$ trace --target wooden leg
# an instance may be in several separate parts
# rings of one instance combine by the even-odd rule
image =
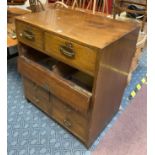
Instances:
[[[94,0],[93,7],[93,14],[95,14],[96,8],[96,0]]]
[[[107,14],[109,14],[109,9],[108,0],[106,0],[107,2]]]
[[[103,2],[103,14],[105,10],[105,0]]]
[[[25,98],[27,102],[28,103],[32,102],[26,97]]]
[[[10,50],[11,49],[7,48],[7,59],[9,60],[10,59],[18,56],[18,53],[10,54]]]
[[[77,4],[77,0],[74,0],[73,2],[72,9],[74,9],[76,4]]]
[[[146,20],[147,15],[145,14],[143,18],[141,30],[142,33],[144,30],[144,28]]]
[[[90,0],[86,8],[87,9],[89,9],[90,5],[91,7],[92,0]],[[83,5],[84,7],[84,2]]]
[[[89,8],[85,7],[86,1],[87,0],[83,0],[82,4],[82,8],[85,9],[86,8],[87,9]],[[92,0],[90,0],[90,1],[91,1]]]

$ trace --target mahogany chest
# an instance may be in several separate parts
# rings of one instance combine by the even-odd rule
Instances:
[[[22,76],[24,88],[25,97],[53,119],[77,137],[88,147],[91,145],[100,133],[106,126],[119,109],[123,93],[127,84],[127,80],[130,68],[131,62],[135,52],[139,27],[132,23],[128,23],[117,21],[103,17],[66,9],[53,8],[49,10],[37,13],[24,15],[16,18],[16,31],[19,43],[18,69]]]

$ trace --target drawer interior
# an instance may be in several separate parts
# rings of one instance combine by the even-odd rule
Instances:
[[[25,49],[23,53],[22,53],[24,57],[28,58],[28,59],[33,61],[34,62],[47,69],[53,73],[60,78],[61,78],[72,85],[74,84],[83,89],[89,92],[92,92],[93,84],[93,76],[91,76],[70,66],[55,59],[49,56],[34,49],[29,47],[25,47]]]

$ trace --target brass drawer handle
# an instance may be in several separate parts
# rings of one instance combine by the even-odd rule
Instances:
[[[22,35],[22,33],[19,35],[22,36],[27,39],[31,41],[34,41],[35,39],[35,38],[32,32],[27,30],[25,30]]]
[[[75,57],[75,53],[71,48],[61,45],[60,48],[60,52],[64,55],[69,58],[74,58]]]
[[[66,127],[71,128],[72,126],[72,125],[69,121],[65,119],[63,122],[63,123]]]

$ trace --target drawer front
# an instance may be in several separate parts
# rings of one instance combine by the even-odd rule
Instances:
[[[69,65],[73,66],[78,69],[87,73],[90,75],[94,75],[95,73],[95,68],[97,51],[91,49],[72,42],[66,40],[51,34],[45,32],[45,50],[47,53],[47,54],[52,56],[60,60]]]
[[[35,27],[28,24],[22,22],[16,21],[16,29],[17,37],[19,41],[34,48],[36,48],[40,50],[44,49],[43,48],[43,32],[39,29]]]
[[[62,125],[70,131],[75,135],[81,139],[81,140],[85,142],[87,138],[88,124],[88,122],[86,118],[81,116],[81,115],[67,106],[61,101],[55,97],[53,97],[52,100],[52,117],[56,120]]]
[[[23,78],[24,91],[26,98],[28,98],[31,102],[32,100],[32,102],[36,100],[35,98],[34,85],[35,85],[34,82],[31,81],[26,78]]]
[[[90,101],[92,95],[89,91],[89,93],[81,89],[79,89],[79,87],[75,85],[70,83],[51,72],[50,70],[46,69],[40,65],[24,57],[19,57],[18,62],[18,69],[21,74],[34,82],[46,90],[49,91],[56,96],[65,102],[69,105],[76,110],[81,112],[83,113],[87,113],[89,107]]]
[[[25,96],[31,101],[38,107],[43,111],[47,113],[51,111],[48,110],[51,108],[50,100],[50,96],[49,92],[48,92],[42,88],[38,86],[33,82],[27,79],[28,78],[23,78],[24,88]]]

